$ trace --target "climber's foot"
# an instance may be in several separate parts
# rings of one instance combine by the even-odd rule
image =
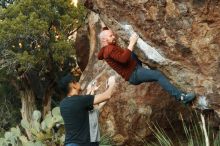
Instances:
[[[196,97],[195,93],[182,93],[180,97],[180,102],[181,102],[186,105],[188,105],[188,104],[192,103],[192,102],[195,98]]]

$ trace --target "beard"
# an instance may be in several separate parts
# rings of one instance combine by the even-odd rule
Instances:
[[[111,44],[115,45],[116,43],[116,39],[112,40]]]

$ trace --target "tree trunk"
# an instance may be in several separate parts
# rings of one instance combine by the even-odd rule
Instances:
[[[42,111],[43,115],[42,113],[43,120],[44,118],[46,115],[47,113],[48,115],[48,113],[51,109],[51,100],[52,90],[50,87],[48,90],[47,88],[45,95],[43,99],[44,99],[43,102],[43,113]]]
[[[52,95],[55,82],[53,81],[49,83],[48,84],[48,85],[45,91],[43,99],[43,109],[42,114],[43,120],[47,113],[51,110],[51,100],[52,102],[51,97]]]
[[[33,91],[29,89],[24,89],[26,90],[22,90],[20,94],[21,98],[22,106],[21,111],[22,119],[27,120],[29,122],[31,122],[32,118],[32,114],[36,107],[35,106],[35,97]],[[31,139],[31,137],[32,137],[30,132],[26,131],[27,134],[29,139]]]

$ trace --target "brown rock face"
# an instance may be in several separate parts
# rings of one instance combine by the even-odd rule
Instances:
[[[219,92],[220,84],[220,8],[220,1],[216,0],[175,0],[159,0],[155,1],[151,0],[89,0],[90,4],[89,8],[99,14],[101,18],[106,24],[110,28],[116,33],[119,38],[120,46],[125,44],[123,40],[128,40],[128,36],[122,28],[120,24],[127,24],[131,25],[144,41],[153,47],[166,59],[165,63],[155,62],[144,56],[142,52],[137,47],[136,52],[143,62],[149,65],[154,65],[166,75],[177,86],[185,91],[194,91],[199,95],[205,95],[209,101],[210,108],[214,109],[217,114],[220,114],[219,104],[220,104]],[[161,126],[166,127],[167,123],[165,119],[167,117],[173,121],[177,120],[179,111],[185,113],[187,109],[182,107],[171,97],[156,83],[146,83],[136,86],[130,85],[117,75],[117,88],[112,97],[103,110],[101,116],[101,125],[103,133],[109,133],[117,145],[143,145],[142,140],[151,133],[148,127],[148,123],[152,121],[160,121]],[[89,62],[81,78],[81,82],[85,86],[92,80],[96,79],[101,86],[98,92],[104,91],[105,85],[105,80],[111,75],[116,74],[106,63],[97,60],[96,55],[99,49],[98,36],[100,29],[98,15],[90,14],[89,27],[92,31],[90,34],[90,46],[91,46]]]
[[[81,70],[83,71],[86,67],[88,63],[89,57],[89,50],[90,48],[89,41],[87,33],[88,33],[86,29],[84,28],[80,29],[77,33],[77,35],[75,43],[76,52],[77,56],[77,61],[79,62],[77,62]]]

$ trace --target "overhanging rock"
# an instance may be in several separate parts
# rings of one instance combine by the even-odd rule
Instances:
[[[175,85],[185,91],[194,91],[200,96],[205,96],[209,103],[209,108],[212,108],[220,116],[220,73],[220,67],[219,63],[220,57],[220,9],[218,9],[220,2],[216,1],[182,1],[175,2],[171,0],[155,1],[143,1],[121,0],[122,1],[90,0],[94,4],[89,8],[95,10],[108,27],[112,29],[119,37],[119,44],[126,48],[126,39],[128,42],[128,34],[121,26],[126,24],[132,26],[134,31],[141,37],[141,39],[156,50],[166,63],[155,57],[152,58],[144,54],[140,49],[134,50],[146,65],[155,67],[162,71]],[[120,141],[125,144],[129,141],[137,141],[143,138],[150,134],[150,130],[147,128],[146,121],[163,121],[166,115],[174,121],[178,119],[177,112],[188,110],[183,108],[164,92],[157,83],[148,83],[137,86],[130,85],[118,76],[118,85],[113,97],[106,106],[101,114],[102,130],[110,133]],[[87,84],[86,82],[96,78],[99,83],[103,85],[99,92],[103,91],[105,80],[112,74],[117,74],[102,61],[98,61],[95,55],[99,49],[99,44],[97,40],[97,36],[100,31],[99,22],[96,22],[93,29],[96,31],[96,48],[82,77],[82,83]],[[139,139],[137,137],[131,129],[135,129],[138,134]],[[166,123],[162,123],[162,126],[166,127]]]

